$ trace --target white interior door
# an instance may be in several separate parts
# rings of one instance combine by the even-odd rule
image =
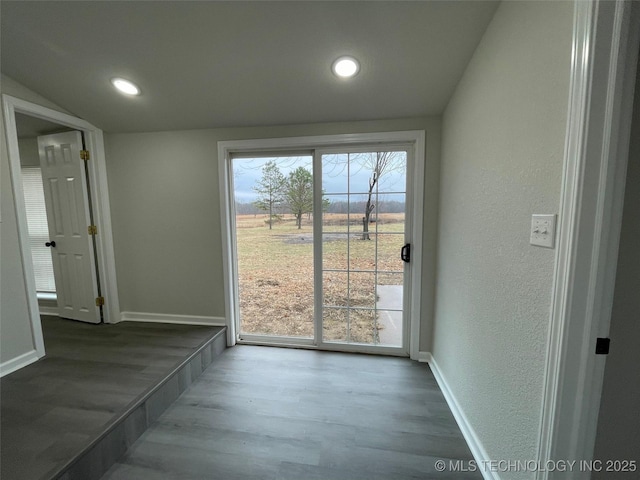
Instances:
[[[48,224],[50,236],[49,243],[51,247],[59,316],[91,323],[100,323],[100,309],[97,305],[98,290],[93,247],[93,239],[88,230],[90,223],[85,167],[81,158],[82,142],[81,132],[72,131],[38,137],[39,154],[42,174]]]

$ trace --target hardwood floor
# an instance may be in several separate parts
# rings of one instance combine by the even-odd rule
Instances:
[[[159,479],[236,479],[323,480],[482,479],[481,473],[438,473],[434,465],[437,459],[471,460],[472,456],[427,365],[400,358],[251,346],[236,346],[224,352],[131,448],[127,454],[106,473],[102,480]]]
[[[113,462],[106,464],[108,458],[116,459],[187,387],[211,361],[213,340],[219,338],[224,349],[224,328],[212,327],[124,322],[114,325],[93,325],[50,317],[43,317],[42,321],[46,352],[46,358],[0,379],[1,431],[0,478],[10,480],[64,478],[99,478]],[[107,439],[106,446],[97,447],[99,441]],[[130,414],[130,423],[120,423]]]

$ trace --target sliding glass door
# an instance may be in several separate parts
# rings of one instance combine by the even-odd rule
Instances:
[[[230,180],[233,199],[232,231],[238,312],[238,340],[246,342],[317,346],[328,349],[403,354],[408,352],[406,306],[408,301],[407,268],[411,253],[409,244],[411,199],[407,189],[407,173],[410,167],[410,148],[377,146],[373,148],[330,150],[313,150],[306,154],[249,154],[231,156]]]
[[[405,263],[400,256],[406,241],[405,221],[407,217],[406,186],[407,152],[400,150],[372,150],[321,154],[323,215],[322,220],[322,291],[322,342],[328,344],[359,344],[373,346],[403,347],[404,338],[404,303]]]

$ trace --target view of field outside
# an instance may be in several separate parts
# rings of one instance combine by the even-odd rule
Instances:
[[[376,164],[382,157],[374,152],[367,157],[346,154],[323,157],[322,279],[323,337],[325,341],[376,344],[381,343],[381,332],[388,327],[383,319],[402,315],[397,311],[381,311],[380,296],[383,288],[402,299],[403,263],[398,256],[404,243],[406,153],[394,152],[387,160],[395,162],[392,169],[375,171]],[[311,157],[236,158],[233,163],[241,329],[242,334],[313,338],[314,333],[314,260],[312,200],[313,183]]]

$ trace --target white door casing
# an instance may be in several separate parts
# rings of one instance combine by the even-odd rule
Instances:
[[[539,435],[538,465],[546,465],[551,461],[593,460],[606,356],[595,354],[596,338],[609,336],[629,147],[630,132],[640,36],[640,9],[637,2],[620,0],[614,2],[591,0],[575,2],[571,76],[558,242],[543,401]],[[536,472],[536,480],[563,479],[587,479],[591,477],[590,469],[579,469],[566,472],[544,468]]]
[[[335,148],[382,144],[397,144],[411,145],[415,161],[410,173],[407,173],[407,183],[411,182],[412,193],[412,242],[417,247],[411,251],[411,264],[408,268],[411,281],[411,292],[404,292],[410,297],[406,305],[411,313],[410,320],[406,326],[408,337],[408,353],[412,359],[417,360],[419,356],[422,265],[422,237],[424,180],[425,168],[425,131],[402,131],[278,138],[223,141],[218,142],[218,176],[219,184],[224,283],[225,295],[225,316],[227,328],[227,346],[233,346],[237,343],[239,328],[239,301],[236,288],[237,278],[233,232],[235,227],[233,215],[233,178],[231,170],[231,155],[245,155],[257,152],[314,151]],[[377,353],[394,354],[393,350],[378,346]],[[346,351],[360,351],[360,347],[354,345],[354,350],[345,346]],[[315,268],[315,275],[321,274],[321,269]],[[317,186],[316,203],[321,189]],[[319,225],[314,225],[314,231],[318,229]],[[332,350],[337,348],[332,344]],[[316,305],[317,312],[320,306]]]
[[[94,254],[91,236],[88,232],[88,227],[91,223],[88,205],[87,185],[84,166],[81,158],[82,142],[81,132],[76,131],[66,132],[38,137],[38,143],[48,224],[49,230],[58,305],[58,312],[61,317],[92,323],[100,323],[100,308],[95,304],[98,293]]]
[[[45,351],[31,255],[22,181],[17,129],[15,114],[20,113],[49,121],[84,132],[85,149],[90,152],[90,160],[86,166],[91,185],[91,202],[98,233],[95,237],[96,251],[102,295],[106,300],[102,310],[104,323],[118,323],[121,319],[115,265],[115,258],[112,233],[103,135],[102,131],[85,120],[21,99],[5,94],[1,94],[10,172],[10,179],[12,187],[23,276],[24,288],[27,295],[27,307],[33,344],[33,349],[15,359],[0,365],[0,375],[4,376],[35,361],[45,355]]]

